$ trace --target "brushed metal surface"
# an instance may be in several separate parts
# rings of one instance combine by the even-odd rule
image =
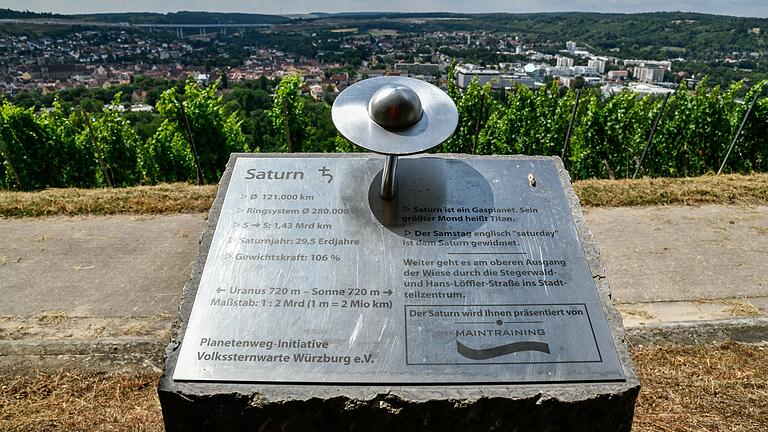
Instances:
[[[404,86],[386,85],[381,87],[372,95],[368,105],[368,112],[370,117],[378,124],[390,130],[403,130],[415,124],[421,117],[423,113],[420,100],[417,94],[411,88]]]
[[[384,200],[390,201],[396,196],[397,188],[397,175],[396,177],[399,156],[387,156],[382,173],[381,179],[382,177],[380,192],[380,197]]]
[[[452,135],[458,123],[458,114],[454,103],[446,93],[433,85],[417,79],[404,77],[377,77],[364,80],[354,84],[339,94],[332,107],[332,120],[339,132],[350,141],[359,146],[376,153],[391,155],[409,155],[423,152],[442,143]],[[384,86],[405,86],[414,91],[420,101],[422,113],[420,119],[408,128],[401,130],[390,130],[376,123],[369,114],[369,103],[373,95]]]
[[[578,236],[556,167],[550,160],[447,159],[418,157],[400,160],[399,195],[390,202],[379,198],[382,158],[240,158],[235,165],[172,378],[176,380],[383,384],[546,383],[624,380],[624,374]]]

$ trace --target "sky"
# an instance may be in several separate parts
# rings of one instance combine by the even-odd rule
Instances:
[[[298,14],[312,12],[388,11],[397,12],[463,12],[467,13],[494,12],[516,12],[520,13],[566,11],[617,12],[623,13],[665,11],[682,11],[741,16],[768,17],[768,0],[417,0],[217,0],[130,0],[0,0],[0,8],[61,13],[67,14],[109,12],[165,12],[181,10],[278,14]]]

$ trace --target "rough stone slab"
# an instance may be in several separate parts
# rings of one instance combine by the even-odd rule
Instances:
[[[198,383],[176,382],[171,379],[186,324],[189,317],[236,157],[345,157],[345,155],[264,155],[243,154],[233,155],[222,178],[217,196],[210,213],[207,228],[201,239],[200,250],[190,281],[185,287],[180,310],[181,318],[166,352],[166,368],[158,387],[166,430],[249,430],[272,431],[297,430],[304,431],[327,430],[420,430],[599,431],[630,431],[635,402],[639,389],[639,382],[626,346],[621,318],[610,302],[610,291],[595,240],[587,228],[567,173],[559,159],[555,158],[572,212],[598,291],[627,379],[624,383],[557,384],[537,385],[429,386],[354,385],[342,386],[316,385],[286,385],[231,383]],[[513,156],[498,159],[550,159],[541,157]],[[463,155],[439,155],[448,158],[468,158]]]

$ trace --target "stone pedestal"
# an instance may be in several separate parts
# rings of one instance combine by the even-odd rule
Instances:
[[[220,184],[217,197],[211,209],[207,227],[201,238],[200,251],[189,282],[184,288],[180,317],[167,350],[165,372],[160,381],[158,391],[167,431],[205,430],[210,431],[337,431],[348,430],[371,431],[490,431],[630,431],[636,398],[640,388],[635,369],[629,357],[621,319],[610,300],[610,291],[595,240],[586,225],[567,173],[558,158],[516,156],[489,158],[439,154],[440,158],[458,161],[485,159],[518,161],[523,164],[533,161],[551,161],[555,166],[597,293],[624,378],[620,380],[613,376],[604,383],[598,379],[558,381],[525,379],[513,384],[494,382],[418,382],[409,384],[388,382],[374,384],[361,382],[324,384],[315,382],[291,381],[290,376],[271,382],[268,376],[253,380],[173,380],[181,347],[210,250],[237,158],[258,158],[266,155],[232,155]],[[371,155],[303,155],[272,155],[287,158],[328,158],[328,166],[337,158],[382,158]],[[466,370],[462,365],[453,366],[458,377]],[[536,177],[529,179],[535,188]]]

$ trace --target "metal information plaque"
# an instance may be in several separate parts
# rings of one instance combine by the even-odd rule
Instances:
[[[556,167],[551,160],[405,158],[400,161],[397,198],[386,202],[379,197],[382,158],[254,158],[237,159],[228,187],[173,376],[174,380],[209,381],[387,384],[430,384],[624,381],[623,370],[586,261]]]

